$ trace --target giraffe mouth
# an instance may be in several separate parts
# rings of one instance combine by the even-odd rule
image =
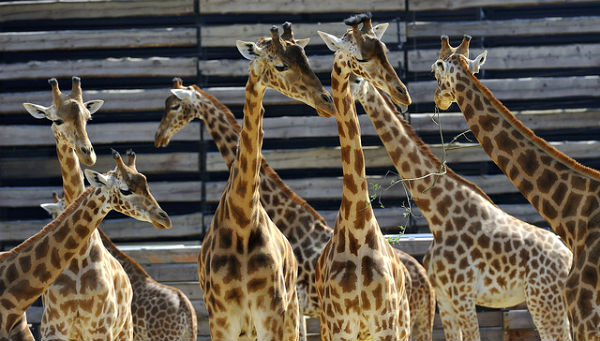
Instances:
[[[157,133],[155,135],[155,139],[154,143],[156,148],[165,147],[169,144],[170,140],[170,138],[171,137],[167,136],[159,131],[157,131]]]

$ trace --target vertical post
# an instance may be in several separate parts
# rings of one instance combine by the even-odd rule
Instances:
[[[205,129],[203,124],[199,124],[198,167],[200,175],[201,187],[200,210],[202,214],[202,229],[200,237],[202,241],[207,231],[207,226],[205,217],[207,213],[206,187],[206,183],[208,180],[208,175],[206,167],[207,148],[204,136]],[[196,28],[197,48],[196,58],[197,63],[196,68],[196,79],[195,81],[198,86],[205,88],[207,84],[206,78],[201,75],[200,64],[204,57],[204,53],[202,45],[202,26],[203,22],[201,17],[200,8],[200,0],[194,0],[194,20]]]

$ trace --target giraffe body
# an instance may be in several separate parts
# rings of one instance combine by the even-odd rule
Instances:
[[[406,286],[406,269],[391,246],[381,232],[370,205],[366,177],[364,155],[362,150],[358,120],[349,85],[350,74],[375,69],[384,70],[374,74],[369,73],[370,78],[389,92],[392,81],[402,84],[384,54],[384,46],[379,39],[385,29],[372,28],[370,16],[358,15],[345,21],[352,27],[342,39],[320,32],[321,36],[330,48],[335,51],[331,82],[334,99],[338,113],[336,117],[340,142],[344,180],[342,202],[337,218],[333,235],[319,259],[317,270],[317,288],[321,305],[321,336],[323,340],[354,340],[358,339],[381,340],[408,340],[410,336],[410,314]],[[392,88],[394,97],[405,104],[411,104],[404,85]],[[362,58],[364,66],[358,66],[358,58]],[[362,23],[362,29],[357,28]]]
[[[149,221],[156,225],[167,229],[171,224],[168,217],[156,202],[148,190],[127,196],[123,195],[120,188],[133,188],[134,183],[123,178],[123,173],[135,174],[128,169],[119,169],[105,175],[86,169],[87,178],[96,187],[91,187],[80,195],[60,216],[37,233],[13,249],[0,255],[0,294],[2,307],[0,314],[2,324],[0,328],[0,339],[8,340],[15,323],[19,322],[25,311],[60,275],[65,267],[70,266],[72,260],[86,245],[87,240],[107,213],[113,209],[143,221]],[[85,339],[108,339],[106,333],[92,337],[86,336]],[[102,306],[104,302],[92,302],[90,308],[94,310]],[[126,340],[128,335],[114,335]]]
[[[482,205],[479,210],[493,225],[482,221],[477,236],[471,236],[479,245],[482,240],[487,246],[491,257],[486,256],[486,252],[478,252],[486,259],[487,266],[480,268],[489,274],[493,271],[498,274],[492,277],[492,283],[496,287],[503,282],[507,272],[496,269],[498,261],[509,270],[507,279],[523,281],[520,287],[513,286],[513,293],[524,291],[529,310],[543,340],[567,340],[571,338],[566,311],[578,304],[567,295],[565,301],[562,294],[564,289],[568,292],[579,285],[572,282],[573,274],[579,266],[577,252],[567,255],[568,245],[573,250],[569,235],[561,234],[552,220],[548,220],[563,239],[548,231],[530,226],[502,213],[496,206]],[[440,59],[433,66],[438,82],[435,98],[436,103],[440,108],[445,109],[456,100],[467,118],[473,132],[484,148],[494,158],[500,155],[502,159],[500,166],[510,177],[522,173],[518,165],[531,149],[531,141],[527,141],[522,133],[513,130],[509,120],[503,117],[511,118],[510,113],[496,101],[488,90],[482,91],[483,87],[472,74],[478,71],[486,56],[485,52],[472,61],[468,59],[468,48],[470,37],[466,37],[457,49],[449,46],[447,37],[443,37]],[[549,170],[536,161],[532,153],[531,165],[541,169],[528,168],[527,172],[537,173],[531,183],[544,184],[544,176]],[[490,291],[478,299],[484,305],[494,306],[494,300],[499,300],[503,297],[498,293],[492,297]],[[431,254],[430,267],[439,273],[439,267],[433,259],[435,255],[435,249]],[[575,338],[579,339],[577,330],[581,327],[574,324]],[[510,155],[510,159],[494,150],[498,149]],[[469,259],[471,263],[476,264],[472,250]],[[565,193],[559,193],[561,202],[568,192],[565,188]],[[499,250],[506,253],[500,261],[497,256],[501,254]],[[557,188],[561,188],[560,181],[556,181]],[[467,223],[467,228],[472,230],[472,224]],[[575,264],[570,274],[571,264]],[[505,256],[509,263],[503,262]],[[452,281],[452,277],[443,278]],[[515,264],[522,264],[517,268]],[[456,257],[457,262],[462,261]]]
[[[270,219],[259,198],[259,171],[262,160],[260,152],[263,138],[262,123],[264,112],[262,101],[266,88],[271,87],[293,98],[301,100],[317,109],[321,114],[330,115],[335,112],[330,95],[326,92],[309,66],[301,44],[294,40],[290,23],[285,23],[284,34],[280,39],[276,26],[271,29],[272,39],[261,39],[258,44],[237,41],[238,48],[245,57],[251,60],[244,109],[244,118],[236,157],[231,167],[230,176],[206,236],[199,256],[198,269],[200,283],[209,315],[211,338],[217,340],[249,339],[272,340],[298,340],[299,309],[296,291],[297,263],[291,245]]]

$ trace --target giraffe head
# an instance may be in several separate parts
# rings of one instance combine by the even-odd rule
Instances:
[[[240,41],[236,42],[237,48],[244,57],[250,60],[250,75],[256,77],[256,81],[280,92],[287,96],[301,101],[316,109],[319,115],[326,117],[334,116],[336,111],[331,94],[324,88],[309,64],[304,48],[308,44],[309,39],[294,39],[291,23],[287,22],[283,24],[284,33],[280,36],[277,26],[271,27],[271,38],[261,38],[257,43]]]
[[[395,103],[399,105],[411,105],[411,99],[407,89],[394,70],[387,57],[387,49],[381,38],[388,27],[387,23],[372,26],[370,12],[353,16],[345,20],[345,24],[352,27],[340,38],[324,32],[317,31],[330,50],[334,51],[336,60],[346,63],[353,73],[359,76],[390,95]]]
[[[150,222],[155,227],[159,229],[171,228],[171,221],[165,211],[163,211],[149,190],[148,184],[145,176],[137,171],[135,165],[135,154],[130,150],[126,153],[127,159],[124,163],[119,153],[113,150],[113,157],[116,163],[116,168],[104,174],[88,169],[85,170],[85,175],[92,186],[99,188],[108,199],[104,204],[107,208],[112,209],[139,220]]]
[[[165,111],[155,135],[155,147],[164,147],[168,145],[171,137],[195,118],[199,118],[206,122],[205,114],[215,110],[222,110],[218,107],[222,105],[214,97],[195,86],[183,86],[181,78],[174,78],[170,96],[165,100]]]
[[[52,89],[53,102],[51,106],[47,107],[30,103],[23,103],[26,110],[35,118],[47,118],[53,122],[52,129],[57,140],[64,140],[76,153],[80,161],[89,166],[95,165],[96,159],[96,155],[92,145],[88,137],[86,129],[87,121],[91,119],[91,115],[99,109],[103,105],[103,100],[94,100],[83,102],[82,97],[81,81],[79,77],[72,77],[72,89],[70,94],[64,94],[59,90],[58,81],[54,78],[50,79],[49,83]]]
[[[467,63],[470,72],[474,74],[478,72],[480,67],[485,61],[487,54],[487,50],[480,54],[473,60],[469,60],[469,47],[471,36],[465,35],[461,43],[458,47],[450,47],[448,36],[441,36],[441,48],[439,58],[432,66],[432,72],[434,72],[438,84],[435,92],[434,99],[435,103],[440,109],[445,110],[456,100],[455,91],[456,85],[459,83],[460,75],[456,76],[461,68],[459,67],[462,59]]]
[[[65,204],[64,197],[60,196],[55,192],[52,193],[54,201],[50,203],[44,203],[40,204],[41,207],[49,213],[52,218],[53,219],[54,219],[63,212],[65,208]]]

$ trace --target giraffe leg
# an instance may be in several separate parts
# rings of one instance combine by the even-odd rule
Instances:
[[[306,338],[306,326],[304,316],[300,316],[299,309],[298,299],[296,293],[294,293],[291,301],[288,305],[285,319],[284,340],[292,340],[294,341],[299,339],[299,329],[303,329],[304,338]],[[299,328],[300,326],[301,321],[303,328]]]
[[[563,298],[562,293],[545,292],[543,298],[534,294],[539,291],[539,287],[533,290],[528,286],[526,289],[526,301],[533,320],[542,341],[557,340],[571,341],[570,326]],[[564,283],[556,287],[564,287]]]
[[[453,298],[452,305],[454,307],[454,311],[457,316],[458,324],[462,332],[463,340],[468,341],[479,341],[480,337],[478,320],[476,310],[476,305],[469,294],[462,294]]]
[[[441,319],[445,337],[446,340],[462,341],[462,332],[456,318],[456,315],[451,302],[449,298],[438,295],[437,299],[440,317]]]
[[[411,328],[411,340],[416,341],[423,341],[432,340],[432,333],[435,311],[430,312],[429,309],[422,309],[414,313],[415,314],[414,318],[412,317],[413,312],[411,310],[411,316],[414,320],[414,322]]]

